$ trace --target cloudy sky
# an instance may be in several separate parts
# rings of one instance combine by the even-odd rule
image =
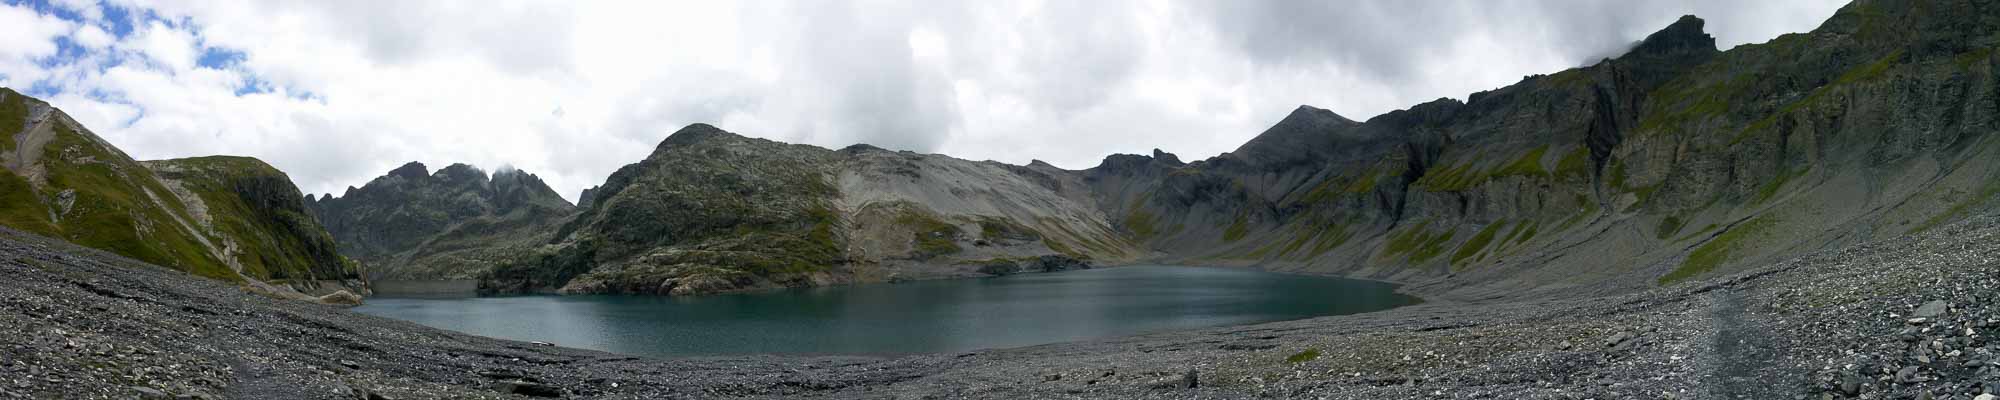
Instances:
[[[1442,96],[1456,98],[1612,55],[1683,14],[1702,15],[1723,49],[1814,28],[1842,4],[1834,0],[1534,1],[1093,0],[1089,1],[584,1],[282,1],[0,0],[0,84],[50,101],[138,159],[225,154],[258,157],[283,169],[308,193],[341,193],[412,159],[437,167],[460,161],[492,170],[510,165],[541,175],[568,199],[645,154],[671,131],[703,121],[740,134],[837,148],[856,143],[1020,164],[1037,158],[1070,169],[1093,167],[1105,154],[1162,148],[1192,161],[1230,150],[1304,103],[1358,120]]]

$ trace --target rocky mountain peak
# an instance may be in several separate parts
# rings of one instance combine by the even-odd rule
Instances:
[[[1185,165],[1185,163],[1174,154],[1165,152],[1157,148],[1152,150],[1152,158],[1168,165],[1177,166]]]
[[[319,219],[348,256],[372,265],[371,275],[401,277],[464,276],[489,257],[518,250],[525,243],[538,243],[556,224],[573,214],[573,207],[535,174],[504,167],[491,174],[469,164],[455,163],[429,174],[422,163],[410,162],[358,188],[351,188],[339,197],[325,197],[307,203],[308,211]],[[426,246],[443,246],[429,251]]]
[[[1632,77],[1643,87],[1654,87],[1676,77],[1698,65],[1705,63],[1722,53],[1715,47],[1715,38],[1704,31],[1705,21],[1692,15],[1686,15],[1664,28],[1651,34],[1613,61],[1632,73]]]
[[[1716,53],[1715,38],[1704,31],[1705,21],[1693,15],[1684,15],[1668,26],[1649,35],[1631,50],[1626,53],[1625,57],[1637,56],[1644,57],[1665,57],[1688,54]]]
[[[1352,124],[1354,121],[1331,111],[1307,105],[1300,105],[1284,119],[1280,121],[1278,125],[1283,125],[1289,122],[1295,124],[1303,124],[1322,125],[1335,123]]]
[[[446,183],[486,183],[490,180],[487,174],[482,170],[476,167],[462,163],[455,163],[437,171],[433,176],[439,178]]]
[[[674,148],[693,145],[718,138],[734,138],[739,136],[705,123],[693,123],[671,134],[656,147],[655,154]]]
[[[1286,117],[1234,151],[1219,157],[1226,157],[1253,165],[1280,166],[1311,161],[1322,156],[1324,152],[1332,150],[1341,132],[1356,127],[1359,123],[1327,110],[1305,105],[1301,105]]]
[[[428,177],[431,175],[426,165],[420,162],[412,161],[390,171],[386,176],[395,177],[399,177],[408,180],[420,180]],[[349,191],[354,190],[350,186]]]
[[[1112,154],[1105,157],[1098,166],[1091,169],[1106,172],[1117,172],[1121,171],[1128,172],[1150,169],[1156,159],[1150,156],[1134,154]]]
[[[855,144],[842,148],[840,151],[847,153],[857,153],[875,151],[887,151],[887,150],[879,147],[863,143],[864,144]]]
[[[576,207],[581,208],[587,208],[592,207],[595,203],[595,193],[600,186],[592,186],[581,191],[576,202]]]

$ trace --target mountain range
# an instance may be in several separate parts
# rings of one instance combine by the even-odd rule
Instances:
[[[2000,44],[2000,16],[1973,10],[1859,1],[1811,31],[1720,51],[1699,17],[1683,17],[1616,57],[1455,99],[1440,99],[1359,121],[1311,106],[1302,106],[1232,152],[1186,163],[1173,154],[1112,155],[1088,170],[1066,170],[1041,162],[1013,165],[857,145],[837,150],[751,138],[699,123],[671,133],[644,159],[621,168],[571,206],[533,174],[512,169],[489,173],[461,164],[435,171],[413,162],[337,197],[302,198],[281,173],[255,160],[224,157],[137,163],[43,102],[0,90],[0,134],[8,134],[0,216],[7,225],[218,278],[284,282],[351,278],[360,272],[327,249],[328,237],[372,279],[477,279],[483,291],[692,295],[772,288],[990,275],[1148,262],[1246,267],[1406,282],[1429,298],[1470,300],[1551,291],[1612,293],[1670,284],[1808,252],[1909,234],[1988,209],[1999,191],[2000,82],[1992,49]]]

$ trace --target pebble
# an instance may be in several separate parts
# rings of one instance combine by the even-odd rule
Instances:
[[[1632,337],[1629,333],[1621,331],[1606,339],[1605,343],[1605,347],[1613,347],[1630,339]]]
[[[1916,383],[1919,370],[1919,368],[1915,366],[1907,366],[1896,372],[1895,377],[1896,381],[1900,383]]]
[[[556,387],[540,383],[515,380],[513,381],[503,381],[492,384],[489,388],[497,392],[504,393],[517,394],[536,397],[562,397],[562,390]]]
[[[1949,306],[1945,301],[1939,300],[1932,300],[1918,307],[1911,315],[1921,317],[1936,317],[1941,315],[1946,312]]]
[[[138,398],[146,400],[164,400],[172,398],[169,394],[159,390],[146,387],[139,387],[135,386],[130,388],[138,394]]]

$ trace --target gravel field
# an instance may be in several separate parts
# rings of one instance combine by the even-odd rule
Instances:
[[[1383,312],[968,353],[889,357],[737,357],[653,359],[478,337],[348,312],[337,307],[264,297],[242,289],[55,241],[0,228],[0,326],[12,327],[0,340],[0,398],[333,399],[526,398],[1014,398],[1643,399],[1990,399],[2000,388],[2000,349],[1988,338],[2000,333],[2000,217],[1980,217],[1910,237],[1828,251],[1703,281],[1617,296],[1422,304]]]

